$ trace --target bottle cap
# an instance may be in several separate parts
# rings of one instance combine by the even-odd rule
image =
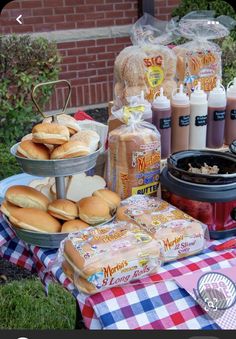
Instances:
[[[184,93],[183,89],[183,85],[181,84],[179,88],[179,92],[175,92],[177,93],[174,92],[178,90],[178,89],[173,91],[172,96],[172,103],[174,103],[178,105],[185,105],[189,104],[189,98],[187,94],[185,93]]]
[[[205,101],[206,103],[207,101],[207,95],[201,88],[201,84],[199,81],[198,84],[194,89],[194,90],[191,94],[190,99],[190,103],[195,103],[199,104]]]
[[[163,91],[163,87],[161,87],[160,90],[160,94],[159,96],[155,96],[155,97],[152,104],[157,108],[162,109],[166,109],[170,108],[170,101],[165,95],[164,97]]]
[[[208,105],[214,105],[214,103],[217,106],[223,105],[222,106],[226,104],[226,94],[224,86],[221,83],[219,79],[217,81],[216,87],[211,91],[210,92],[208,98]]]
[[[234,81],[229,82],[227,88],[227,96],[236,96],[236,77],[232,80]]]

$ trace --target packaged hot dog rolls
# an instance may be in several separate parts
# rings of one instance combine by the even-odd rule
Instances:
[[[125,106],[117,110],[113,106],[112,114],[117,118],[123,122],[122,126],[110,132],[108,140],[107,184],[109,189],[117,193],[123,199],[135,194],[156,194],[158,188],[160,169],[160,135],[155,126],[142,120],[145,113],[146,108],[145,104],[140,104],[137,97],[133,97],[129,106]]]
[[[178,26],[178,32],[180,36],[191,41],[189,41],[172,49],[177,57],[177,64],[176,73],[178,81],[185,84],[188,88],[190,94],[193,88],[195,88],[199,81],[200,81],[202,89],[207,92],[211,91],[216,85],[217,79],[221,79],[222,74],[221,55],[221,48],[210,40],[222,38],[228,35],[231,28],[235,26],[235,20],[226,16],[222,16],[215,18],[214,11],[195,11],[189,13],[182,18],[181,19]]]
[[[163,248],[164,262],[172,261],[184,257],[194,255],[201,252],[206,246],[206,239],[209,239],[208,230],[206,225],[195,219],[161,199],[144,196],[134,196],[129,198],[122,204],[128,208],[123,213],[138,225],[155,239],[160,242]]]
[[[80,291],[88,294],[92,294],[108,288],[125,284],[158,271],[162,261],[162,254],[161,245],[151,236],[137,225],[125,222],[118,222],[92,228],[88,228],[68,236],[62,243],[59,253],[61,253],[60,261],[62,262],[62,266],[65,273]]]

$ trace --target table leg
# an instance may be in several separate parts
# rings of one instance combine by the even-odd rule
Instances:
[[[85,327],[81,311],[78,303],[76,299],[76,316],[75,325],[75,329],[86,329],[86,327]]]

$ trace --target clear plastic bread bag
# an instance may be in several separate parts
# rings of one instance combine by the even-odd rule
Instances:
[[[235,20],[227,16],[214,17],[215,11],[194,11],[186,15],[179,21],[178,28],[178,35],[192,41],[189,41],[172,49],[176,53],[177,59],[177,66],[176,73],[178,81],[187,86],[189,94],[196,85],[201,81],[201,88],[206,92],[211,91],[216,85],[217,79],[221,80],[222,74],[221,51],[220,47],[215,43],[212,42],[212,40],[226,37],[235,25]]]
[[[160,154],[161,150],[160,139],[160,135],[155,126],[143,120],[146,110],[150,109],[150,103],[146,105],[140,103],[140,96],[129,98],[129,105],[118,109],[113,105],[112,112],[113,116],[119,120],[124,124],[109,133],[108,142],[107,180],[107,185],[109,189],[119,194],[122,200],[134,194],[149,194],[156,195],[159,183],[160,167]]]
[[[151,102],[162,85],[165,94],[168,98],[176,87],[176,82],[174,81],[176,70],[176,57],[173,51],[166,45],[172,42],[175,39],[173,33],[176,28],[173,20],[168,22],[159,20],[146,13],[133,25],[131,32],[131,40],[134,46],[129,46],[122,50],[115,60],[114,69],[114,77],[115,81],[114,90],[114,99],[120,107],[127,104],[127,97],[138,95],[142,91],[144,91],[146,99]]]
[[[103,226],[90,227],[74,233],[69,234],[67,238],[62,242],[58,253],[57,264],[61,265],[64,273],[76,287],[79,291],[88,294],[93,294],[115,286],[123,285],[157,272],[162,264],[162,248],[158,241],[154,239],[137,225],[125,222],[114,222]]]
[[[153,237],[163,246],[164,262],[168,262],[200,253],[206,248],[209,238],[209,234],[207,226],[165,201],[159,198],[139,196],[134,196],[127,199],[122,204],[128,208],[124,210],[124,214],[128,217],[127,219],[136,224]]]

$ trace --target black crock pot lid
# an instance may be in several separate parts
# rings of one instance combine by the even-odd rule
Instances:
[[[223,202],[232,201],[236,200],[236,182],[233,186],[232,184],[227,187],[227,185],[215,185],[212,187],[206,187],[203,185],[198,186],[189,184],[189,181],[187,184],[183,182],[179,182],[168,174],[168,168],[164,168],[161,173],[160,178],[160,182],[164,189],[165,188],[170,192],[188,199],[193,200],[204,202]]]

